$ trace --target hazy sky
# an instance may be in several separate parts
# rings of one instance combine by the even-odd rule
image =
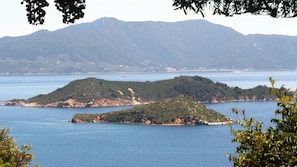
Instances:
[[[86,0],[87,5],[84,18],[75,23],[90,22],[102,17],[114,17],[124,21],[145,21],[149,20],[154,21],[170,21],[170,22],[183,20],[198,19],[204,19],[211,22],[231,27],[237,31],[244,34],[255,34],[253,33],[268,34],[297,35],[297,18],[277,19],[266,16],[251,16],[249,15],[237,16],[229,18],[222,16],[213,16],[209,14],[204,18],[196,14],[190,14],[186,15],[180,10],[175,10],[172,6],[172,0],[97,0]],[[62,23],[62,14],[56,10],[54,6],[54,0],[48,0],[51,6],[46,8],[47,15],[46,16],[45,24],[41,26],[34,26],[28,24],[25,11],[25,6],[20,4],[21,0],[6,0],[1,2],[0,19],[1,24],[0,29],[0,37],[7,36],[16,36],[29,34],[41,29],[47,29],[51,31],[57,29],[69,26]]]

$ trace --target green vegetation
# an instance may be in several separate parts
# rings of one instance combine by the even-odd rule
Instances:
[[[73,117],[72,122],[104,122],[127,123],[131,123],[154,124],[186,124],[190,125],[205,124],[216,122],[225,123],[229,121],[227,117],[215,111],[208,108],[202,104],[201,104],[189,99],[180,97],[171,98],[165,99],[159,102],[139,106],[129,109],[100,114],[77,114]]]
[[[276,1],[260,0],[256,1],[236,0],[225,1],[207,0],[202,1],[200,0],[174,0],[172,5],[177,9],[182,9],[186,14],[189,9],[197,13],[201,13],[203,17],[205,10],[212,10],[213,14],[229,16],[244,14],[249,13],[256,15],[269,15],[272,17],[297,17],[296,2],[291,0],[285,1]],[[86,8],[86,4],[85,0],[77,0],[73,1],[65,0],[55,0],[55,5],[58,11],[63,12],[63,23],[72,23],[76,20],[84,17],[84,12],[82,11]],[[46,12],[44,8],[50,5],[46,0],[22,0],[20,4],[26,4],[27,18],[29,23],[35,25],[43,24],[45,19]]]
[[[221,83],[215,83],[209,79],[197,76],[189,77],[191,76],[180,76],[173,79],[157,81],[155,82],[134,82],[112,81],[108,81],[94,78],[90,78],[74,81],[65,86],[64,87],[45,95],[39,95],[28,99],[27,102],[35,102],[39,104],[49,104],[57,102],[61,102],[62,103],[69,99],[75,99],[75,100],[83,103],[94,102],[101,99],[118,100],[118,99],[129,100],[135,99],[141,103],[144,102],[158,101],[167,98],[172,98],[178,96],[182,96],[198,101],[207,103],[211,102],[222,101],[247,100],[261,100],[272,99],[273,97],[269,92],[269,88],[264,86],[259,86],[252,89],[242,89],[237,87],[233,88]]]
[[[255,15],[268,15],[272,17],[285,17],[287,18],[296,17],[297,15],[296,1],[291,0],[283,1],[259,0],[255,1],[241,0],[230,0],[226,1],[210,0],[174,0],[173,5],[178,9],[182,9],[186,14],[188,10],[194,11],[196,13],[201,13],[203,17],[205,12],[211,11],[212,14],[217,15],[231,16],[235,15],[239,15],[249,13]]]
[[[34,156],[32,153],[28,153],[31,149],[31,147],[30,146],[25,144],[20,148],[18,148],[18,146],[16,142],[13,137],[8,136],[8,134],[10,131],[10,129],[5,128],[1,128],[0,133],[0,167],[25,167],[29,166],[29,163],[33,160]]]
[[[54,1],[56,9],[59,11],[63,13],[63,23],[74,23],[75,20],[79,19],[84,17],[84,13],[83,10],[85,9],[86,3],[85,5],[85,0],[77,0],[73,1],[65,0],[56,0]],[[45,12],[44,8],[49,6],[49,3],[45,0],[33,0],[35,1],[29,0],[22,0],[20,4],[25,4],[26,8],[28,22],[31,24],[36,25],[43,24],[45,20],[46,10]]]
[[[1,158],[0,161],[0,167],[13,167],[7,162],[4,163]]]
[[[297,162],[297,106],[296,91],[293,95],[289,90],[282,87],[280,89],[274,88],[274,80],[270,79],[272,86],[271,93],[276,95],[278,97],[277,104],[278,108],[275,113],[281,116],[270,120],[276,125],[268,127],[265,131],[262,127],[264,124],[253,118],[246,118],[244,110],[233,109],[233,112],[240,116],[240,120],[236,121],[231,126],[231,131],[234,136],[233,142],[239,143],[234,154],[229,154],[229,158],[236,167],[255,167],[253,166],[285,167],[296,166]]]

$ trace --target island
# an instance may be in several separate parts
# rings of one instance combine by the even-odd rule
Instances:
[[[224,125],[230,123],[231,119],[209,108],[202,104],[188,98],[180,97],[173,98],[167,98],[162,100],[158,102],[147,104],[135,106],[133,108],[129,109],[122,110],[99,114],[76,114],[69,122],[76,123],[82,123],[87,122],[98,123],[102,122],[115,123],[138,124],[153,125]]]
[[[47,94],[42,94],[26,99],[16,99],[5,101],[3,105],[17,105],[29,107],[59,107],[63,108],[72,107],[92,107],[111,106],[132,105],[147,104],[169,98],[180,96],[186,97],[201,103],[213,103],[235,101],[258,101],[275,100],[274,96],[270,94],[270,88],[265,86],[260,85],[256,87],[248,89],[242,89],[238,87],[230,87],[224,83],[214,82],[212,80],[198,76],[180,76],[172,79],[162,80],[152,82],[148,81],[144,82],[126,81],[111,81],[95,78],[89,78],[77,80],[71,82],[65,86]]]

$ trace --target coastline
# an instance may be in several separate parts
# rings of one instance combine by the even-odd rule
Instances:
[[[68,121],[68,122],[73,123],[109,123],[127,124],[136,124],[141,125],[166,126],[204,126],[202,125],[209,126],[218,126],[227,125],[233,122],[234,121],[230,118],[227,118],[227,121],[225,121],[209,122],[200,120],[199,123],[183,123],[180,121],[176,121],[169,123],[161,123],[157,124],[150,121],[140,122],[132,122],[134,123],[128,122],[112,122],[104,121],[99,119],[99,121],[97,118],[91,121],[87,121],[83,119],[76,117],[75,119],[75,117],[69,120]]]
[[[123,106],[128,105],[138,105],[149,104],[154,102],[156,101],[143,101],[129,100],[123,99],[117,98],[119,99],[102,99],[94,101],[88,102],[80,102],[74,99],[69,99],[65,101],[58,101],[53,103],[45,104],[41,104],[34,102],[29,102],[26,100],[9,100],[2,103],[0,105],[5,106],[17,106],[26,107],[47,108],[85,108],[90,107],[94,108],[99,107]],[[263,101],[275,101],[275,99],[239,99],[237,100],[220,100],[222,101],[215,100],[203,102],[201,101],[197,101],[198,103],[207,104],[225,103],[232,102],[247,102],[252,101],[250,102]]]

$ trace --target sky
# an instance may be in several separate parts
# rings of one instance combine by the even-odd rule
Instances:
[[[182,10],[174,10],[172,4],[173,0],[95,0],[86,0],[86,4],[85,17],[75,22],[75,24],[90,22],[103,17],[114,17],[123,21],[160,21],[173,22],[185,20],[203,19],[213,23],[222,25],[233,28],[235,30],[245,35],[250,34],[275,34],[295,36],[297,35],[297,18],[271,18],[268,16],[261,16],[243,15],[231,17],[219,16],[214,16],[210,14],[206,14],[205,18],[198,14],[191,12],[186,16]],[[27,35],[42,29],[46,29],[50,31],[63,28],[73,24],[62,24],[62,14],[54,8],[54,0],[46,0],[49,2],[50,6],[45,9],[47,13],[45,19],[44,25],[31,25],[27,22],[25,6],[20,4],[21,0],[6,0],[1,2],[0,17],[1,26],[0,27],[0,37],[9,36],[16,36]]]

